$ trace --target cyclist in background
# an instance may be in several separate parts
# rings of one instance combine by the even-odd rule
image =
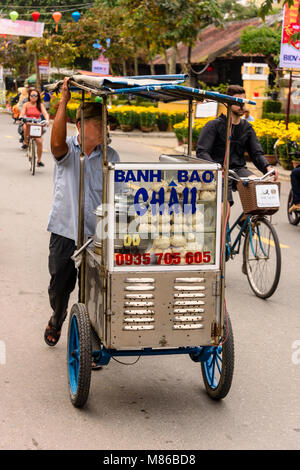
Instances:
[[[49,127],[49,115],[45,108],[44,104],[42,103],[39,91],[33,88],[29,90],[28,95],[28,101],[23,106],[19,118],[20,119],[24,117],[31,118],[39,119],[40,121],[42,114]],[[43,147],[43,142],[42,137],[38,137],[40,138],[36,138],[37,148],[37,167],[43,167],[44,163],[41,161],[42,157]],[[29,127],[25,123],[23,127],[24,137],[24,144],[22,145],[22,149],[26,149],[28,147],[29,139]]]
[[[300,166],[297,166],[297,167],[293,169],[290,176],[293,196],[293,204],[289,209],[290,214],[294,211],[300,211]]]

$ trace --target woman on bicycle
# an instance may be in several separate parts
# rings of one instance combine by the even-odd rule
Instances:
[[[23,106],[19,118],[20,119],[24,117],[30,118],[41,119],[41,115],[46,121],[49,127],[49,115],[46,110],[44,105],[41,101],[41,99],[39,91],[33,88],[28,91],[28,101]],[[42,156],[43,146],[42,136],[35,139],[37,144],[37,166],[41,167],[45,165],[41,160]],[[24,135],[24,143],[21,148],[25,149],[28,147],[29,139],[29,127],[25,123],[23,127]]]

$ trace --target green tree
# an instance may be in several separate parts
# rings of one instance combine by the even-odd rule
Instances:
[[[246,29],[242,32],[240,48],[243,53],[248,53],[252,54],[257,53],[263,54],[266,58],[266,60],[272,72],[274,72],[277,66],[279,59],[281,40],[281,27],[282,26],[278,25],[274,27],[263,26],[260,28],[250,27]]]
[[[268,15],[276,5],[277,7],[281,7],[281,8],[287,4],[287,5],[291,6],[294,4],[294,0],[265,0],[260,7],[258,13],[264,20],[267,14]],[[299,13],[300,11],[300,3],[299,5]]]
[[[11,70],[14,77],[16,78],[21,77],[25,78],[28,73],[28,58],[25,44],[20,38],[16,37],[7,38],[1,37],[0,40],[0,64],[7,68]]]
[[[197,37],[202,28],[211,23],[221,24],[221,12],[217,0],[125,0],[118,0],[118,5],[122,7],[125,13],[124,28],[121,35],[128,40],[133,37],[140,48],[145,50],[150,66],[154,56],[159,53],[163,54],[167,58],[166,50],[172,47],[178,56],[184,70],[188,72],[188,65],[185,64],[179,54],[177,46],[180,41],[189,47],[189,53],[197,39]]]
[[[129,60],[133,61],[136,51],[133,38],[124,38],[122,34],[124,21],[124,11],[117,3],[113,8],[108,4],[104,3],[90,9],[86,15],[75,24],[70,23],[65,26],[62,32],[62,36],[65,42],[72,41],[77,47],[81,57],[83,56],[89,59],[94,59],[99,57],[100,52],[109,59],[112,73],[120,73],[119,63],[123,65],[123,75],[127,74],[125,63]],[[93,45],[98,40],[102,49],[94,49]],[[107,45],[107,39],[110,39],[110,46]]]
[[[58,68],[65,67],[72,67],[76,58],[80,54],[74,44],[65,42],[62,36],[56,35],[47,35],[42,38],[33,38],[26,41],[26,45],[27,53],[33,56],[36,78],[36,88],[41,89],[38,61],[39,58],[49,58],[51,65]]]
[[[239,20],[251,18],[258,16],[258,8],[254,2],[251,0],[247,6],[243,5],[236,0],[224,0],[221,4],[221,9],[224,15],[224,19],[227,21]]]

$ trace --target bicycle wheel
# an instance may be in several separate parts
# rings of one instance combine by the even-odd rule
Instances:
[[[36,162],[36,143],[34,139],[31,139],[29,145],[30,151],[29,151],[30,169],[31,174],[34,176],[35,172]]]
[[[225,342],[214,348],[214,352],[212,353],[207,361],[201,363],[202,375],[206,390],[211,399],[218,400],[223,399],[228,393],[231,387],[233,377],[234,365],[234,341],[232,328],[229,314],[227,314],[227,322],[225,318],[224,331],[224,336],[221,340]]]
[[[294,211],[290,213],[289,210],[290,208],[293,204],[293,194],[291,189],[288,197],[287,210],[287,215],[289,223],[293,225],[298,225],[300,221],[300,216],[299,212],[295,211]]]
[[[259,298],[268,298],[274,293],[278,285],[281,271],[281,252],[277,234],[272,224],[266,218],[257,219],[251,220],[251,229],[248,227],[244,243],[243,256],[243,266],[245,267],[248,280],[253,291]]]

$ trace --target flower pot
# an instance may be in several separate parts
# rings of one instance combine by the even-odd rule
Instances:
[[[125,124],[121,124],[120,127],[123,132],[129,132],[133,130],[133,126]]]
[[[292,162],[288,160],[284,160],[281,158],[280,157],[279,161],[282,167],[283,168],[287,170],[292,170],[293,168]]]
[[[270,165],[275,165],[277,164],[277,160],[275,155],[270,155],[266,154],[265,156],[268,161]]]
[[[144,132],[151,132],[155,129],[153,127],[141,126],[141,131]]]
[[[159,131],[166,132],[168,129],[169,123],[167,122],[159,122],[157,123]]]

